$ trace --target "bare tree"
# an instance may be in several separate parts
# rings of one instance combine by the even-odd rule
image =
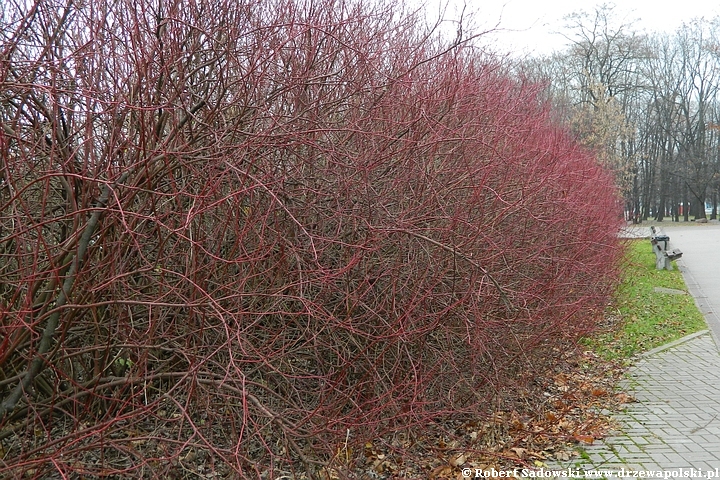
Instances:
[[[645,86],[638,65],[647,55],[644,37],[636,33],[629,22],[617,19],[614,6],[601,5],[593,12],[579,12],[567,17],[568,28],[571,33],[567,37],[571,44],[566,54],[566,61],[574,75],[571,80],[575,92],[573,98],[575,112],[572,117],[573,128],[583,143],[597,152],[604,163],[615,172],[617,181],[626,200],[626,211],[637,212],[639,208],[638,184],[636,127],[631,113],[635,106],[637,95]]]
[[[708,143],[713,137],[707,127],[713,123],[714,111],[717,107],[718,85],[720,78],[720,66],[712,53],[712,46],[709,42],[708,24],[703,21],[697,21],[681,28],[676,37],[681,56],[681,62],[676,66],[679,70],[682,81],[679,86],[678,105],[683,122],[678,146],[680,159],[686,165],[685,184],[692,197],[692,214],[697,218],[705,218],[705,202],[708,196],[708,188],[715,180],[715,176],[718,172],[717,158],[711,153],[713,149]],[[690,214],[690,207],[685,210]]]

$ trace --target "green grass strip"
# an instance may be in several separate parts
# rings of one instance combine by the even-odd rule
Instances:
[[[622,280],[617,292],[615,306],[609,312],[609,317],[615,319],[608,330],[587,341],[594,351],[602,357],[609,360],[620,360],[629,358],[687,335],[707,328],[704,318],[688,291],[681,273],[676,267],[671,271],[655,269],[655,257],[648,239],[628,241]],[[657,292],[655,287],[686,291],[684,295]]]

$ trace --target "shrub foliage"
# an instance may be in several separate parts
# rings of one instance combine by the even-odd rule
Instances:
[[[15,2],[2,14],[0,70],[0,404],[1,472],[155,475],[175,471],[190,452],[202,451],[215,465],[248,477],[285,471],[308,471],[333,460],[339,449],[406,428],[461,415],[484,415],[497,397],[562,343],[589,330],[610,295],[615,269],[618,204],[610,177],[552,121],[536,86],[509,78],[502,66],[466,42],[443,43],[414,16],[340,0],[153,1]]]

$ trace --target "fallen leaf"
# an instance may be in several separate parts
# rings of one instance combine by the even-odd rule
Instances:
[[[560,451],[555,454],[555,458],[560,461],[566,461],[570,460],[571,456],[567,451]]]
[[[621,403],[632,403],[636,401],[634,397],[631,396],[626,393],[619,393],[615,395],[616,400]]]
[[[442,465],[437,467],[431,472],[429,477],[430,479],[443,478],[449,478],[452,474],[452,467],[448,465]]]

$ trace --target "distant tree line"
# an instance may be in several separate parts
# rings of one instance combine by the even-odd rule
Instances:
[[[717,218],[720,188],[720,105],[718,94],[720,83],[720,18],[694,20],[684,24],[672,34],[638,33],[630,21],[621,21],[613,7],[602,6],[591,12],[580,12],[567,17],[569,48],[550,56],[528,60],[522,63],[523,75],[546,82],[548,96],[556,108],[558,120],[568,123],[583,144],[595,150],[602,161],[613,170],[623,193],[627,218],[635,221],[672,219]]]

